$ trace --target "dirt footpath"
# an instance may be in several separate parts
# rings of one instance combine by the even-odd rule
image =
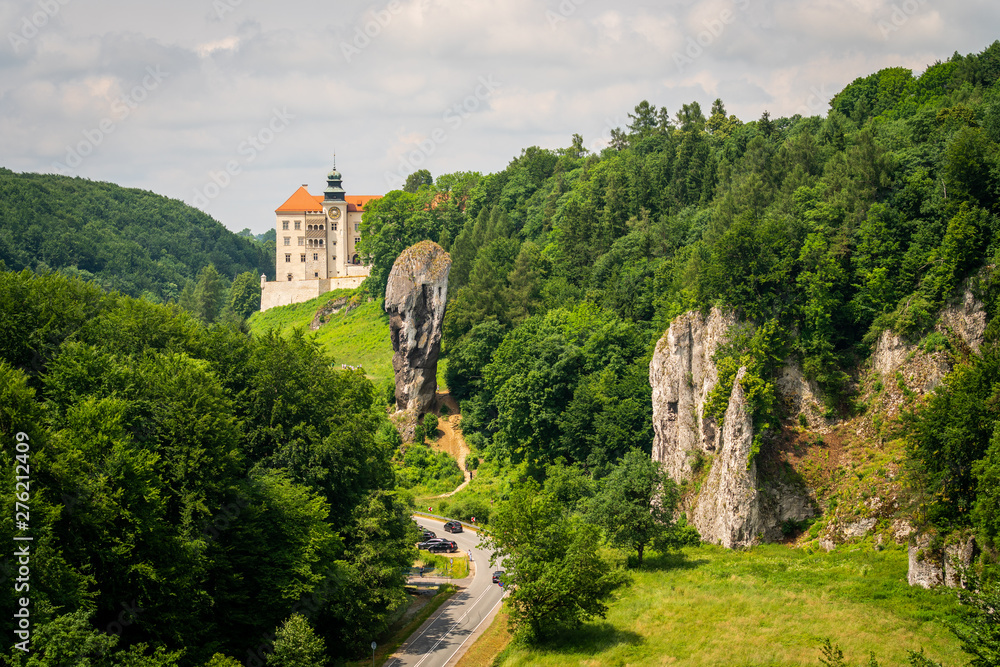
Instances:
[[[438,429],[441,433],[435,442],[430,443],[434,449],[445,452],[456,460],[465,477],[465,482],[453,491],[438,497],[449,497],[464,487],[471,480],[471,475],[465,466],[470,450],[458,428],[461,419],[458,402],[448,393],[437,393],[436,398],[437,409],[435,413],[439,418]],[[441,406],[447,406],[447,415],[441,415]]]

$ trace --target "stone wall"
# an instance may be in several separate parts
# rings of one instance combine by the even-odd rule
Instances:
[[[282,306],[297,303],[302,303],[330,291],[338,289],[353,289],[359,287],[364,280],[365,276],[347,277],[309,280],[275,281],[262,282],[261,301],[261,312],[277,306]]]

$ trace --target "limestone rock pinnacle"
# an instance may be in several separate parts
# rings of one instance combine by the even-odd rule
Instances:
[[[391,339],[394,351],[395,393],[397,410],[411,413],[408,422],[413,422],[432,408],[436,391],[436,374],[447,294],[448,277],[451,266],[451,258],[440,246],[431,241],[423,241],[404,250],[396,260],[391,270],[386,289],[385,308],[390,318]]]

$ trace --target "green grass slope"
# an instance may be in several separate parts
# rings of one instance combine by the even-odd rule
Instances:
[[[342,311],[328,317],[326,322],[315,332],[310,334],[333,357],[334,363],[362,367],[370,379],[378,386],[393,378],[392,359],[393,352],[390,339],[388,318],[385,313],[382,298],[362,303],[350,312]],[[357,295],[355,290],[335,290],[303,303],[272,308],[265,312],[253,314],[249,321],[252,333],[259,335],[271,329],[286,335],[296,328],[308,329],[318,310],[332,299]]]
[[[956,613],[954,594],[909,587],[906,583],[906,551],[900,548],[878,552],[860,549],[811,554],[781,545],[767,545],[742,552],[707,546],[684,549],[680,554],[655,558],[634,575],[634,581],[611,606],[606,620],[586,624],[549,644],[531,648],[512,643],[494,664],[504,667],[582,665],[736,665],[783,666],[820,665],[820,647],[826,637],[842,648],[848,665],[866,664],[872,651],[881,665],[908,665],[908,651],[924,649],[927,656],[951,666],[966,663],[957,641],[941,622]]]

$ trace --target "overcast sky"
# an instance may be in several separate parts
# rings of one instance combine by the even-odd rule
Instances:
[[[274,225],[273,211],[302,183],[320,195],[335,155],[348,194],[381,194],[400,185],[407,173],[426,167],[435,176],[456,171],[497,172],[527,147],[565,148],[579,132],[588,148],[601,149],[613,128],[627,124],[627,113],[643,98],[674,113],[684,103],[698,101],[706,112],[717,97],[742,120],[757,119],[766,108],[773,116],[825,114],[829,98],[854,79],[888,66],[905,66],[917,73],[954,53],[979,52],[1000,36],[1000,4],[994,0],[706,0],[596,2],[591,0],[393,0],[331,2],[240,0],[0,0],[0,165],[18,171],[57,172],[147,189],[197,205],[233,230],[265,231]]]

